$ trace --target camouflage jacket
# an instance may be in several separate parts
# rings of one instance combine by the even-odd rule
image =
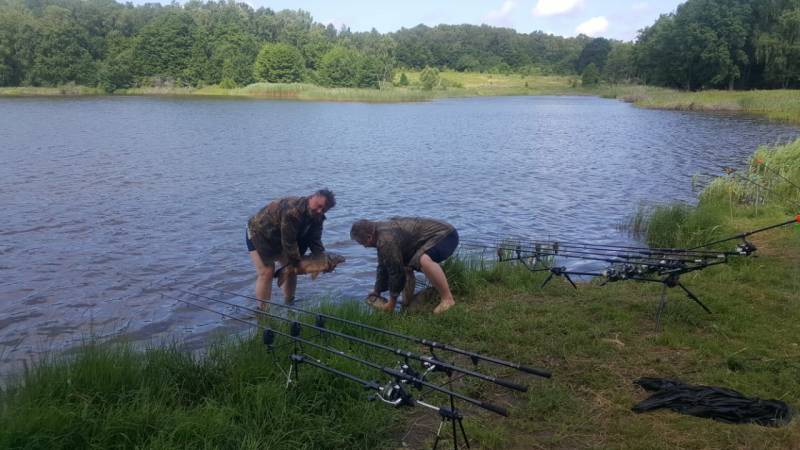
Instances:
[[[301,257],[309,248],[314,255],[325,251],[321,238],[325,216],[314,217],[308,209],[308,197],[285,197],[271,202],[248,220],[248,228],[252,237],[251,240],[265,263],[269,260],[273,260],[281,255],[285,255],[289,264],[298,264]]]
[[[423,218],[409,218],[395,217],[385,221],[377,222],[377,241],[378,265],[374,291],[380,293],[389,290],[391,295],[396,296],[402,291],[405,283],[405,266],[420,271],[420,259],[423,254],[451,233],[455,229],[452,225],[438,220]]]

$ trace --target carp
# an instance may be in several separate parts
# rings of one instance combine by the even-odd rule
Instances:
[[[402,292],[402,296],[403,300],[401,305],[402,309],[408,308],[412,303],[416,297],[415,295],[416,281],[413,269],[406,267],[405,270],[405,281],[404,288]],[[373,307],[380,308],[381,305],[388,303],[388,299],[380,295],[372,294],[369,294],[365,300],[367,304]]]
[[[334,253],[321,253],[321,254],[302,257],[300,262],[297,267],[296,273],[299,275],[307,274],[311,275],[312,280],[316,279],[321,272],[327,273],[332,271],[341,263],[345,262],[345,258],[341,255]],[[284,284],[288,276],[284,266],[274,272],[274,278],[278,279],[277,283],[280,288]]]

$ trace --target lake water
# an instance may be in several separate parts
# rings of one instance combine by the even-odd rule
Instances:
[[[408,215],[439,217],[457,226],[463,239],[484,240],[514,236],[574,239],[612,243],[631,242],[618,228],[642,202],[693,201],[697,194],[691,183],[693,174],[722,174],[722,166],[741,166],[758,145],[786,142],[800,135],[797,128],[750,117],[639,109],[623,102],[587,97],[515,97],[456,99],[404,104],[377,104],[162,98],[115,97],[0,99],[0,335],[0,373],[46,351],[68,348],[88,336],[125,336],[134,340],[168,337],[197,342],[223,326],[219,318],[163,297],[165,286],[179,286],[210,294],[210,286],[252,295],[254,276],[243,239],[246,219],[271,199],[287,195],[304,195],[324,186],[336,191],[338,206],[329,212],[323,239],[328,249],[346,254],[348,262],[314,282],[302,277],[296,295],[302,300],[320,296],[361,297],[372,288],[375,254],[349,241],[349,226],[356,219]]]

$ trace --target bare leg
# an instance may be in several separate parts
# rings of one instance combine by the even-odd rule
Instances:
[[[454,306],[455,302],[449,287],[446,277],[440,265],[432,260],[427,254],[423,254],[419,261],[423,272],[442,298],[439,304],[434,310],[434,314],[439,314]]]
[[[297,284],[297,276],[296,271],[292,273],[288,274],[286,281],[282,287],[284,294],[284,301],[287,305],[293,303]]]
[[[272,280],[274,272],[274,263],[267,265],[264,264],[257,251],[251,251],[249,254],[257,272],[257,277],[255,291],[256,298],[262,301],[258,304],[259,309],[266,310],[267,308],[267,302],[269,302],[271,297],[272,284]]]

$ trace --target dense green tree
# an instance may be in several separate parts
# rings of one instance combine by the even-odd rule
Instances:
[[[402,72],[398,82],[399,86],[403,86],[404,87],[409,85],[409,81],[405,72]]]
[[[135,63],[139,75],[150,77],[157,77],[175,80],[180,80],[185,76],[190,64],[195,46],[196,38],[195,30],[196,26],[189,13],[177,7],[173,7],[168,9],[145,26],[137,36],[135,41],[133,50]]]
[[[319,67],[319,72],[320,80],[324,85],[342,87],[357,87],[359,83],[360,77],[361,54],[357,50],[346,48],[341,46],[337,46],[328,51],[322,58]]]
[[[583,86],[590,86],[597,85],[600,80],[600,72],[594,63],[590,63],[584,68],[581,81]]]
[[[97,85],[108,92],[112,92],[117,89],[132,87],[135,81],[134,56],[134,40],[121,35],[117,32],[112,32],[106,39],[105,47],[108,57],[98,62],[97,73]]]
[[[302,80],[305,67],[305,63],[301,53],[297,48],[285,43],[275,43],[273,44],[265,44],[259,52],[254,65],[253,74],[256,80],[276,83],[287,82],[298,82]]]
[[[37,35],[36,22],[31,12],[22,8],[10,6],[4,6],[0,3],[0,86],[13,86],[25,83],[35,55],[35,47]]]
[[[613,84],[624,82],[630,82],[634,76],[635,72],[633,54],[633,44],[620,42],[621,43],[614,43],[611,50],[608,55],[605,66],[602,72],[604,78]]]
[[[578,58],[576,65],[576,69],[579,73],[583,73],[584,69],[590,64],[594,63],[596,67],[600,72],[604,69],[608,56],[612,48],[611,41],[603,38],[594,38],[585,45]]]
[[[89,48],[89,37],[87,32],[75,22],[69,10],[55,5],[49,5],[44,10],[43,16],[39,22],[38,35],[36,40],[35,53],[29,75],[32,85],[56,85],[71,82],[86,84],[94,84],[94,77],[95,67]]]
[[[420,84],[424,90],[431,90],[439,86],[440,82],[440,78],[439,71],[435,68],[427,67],[422,70],[420,74]]]

